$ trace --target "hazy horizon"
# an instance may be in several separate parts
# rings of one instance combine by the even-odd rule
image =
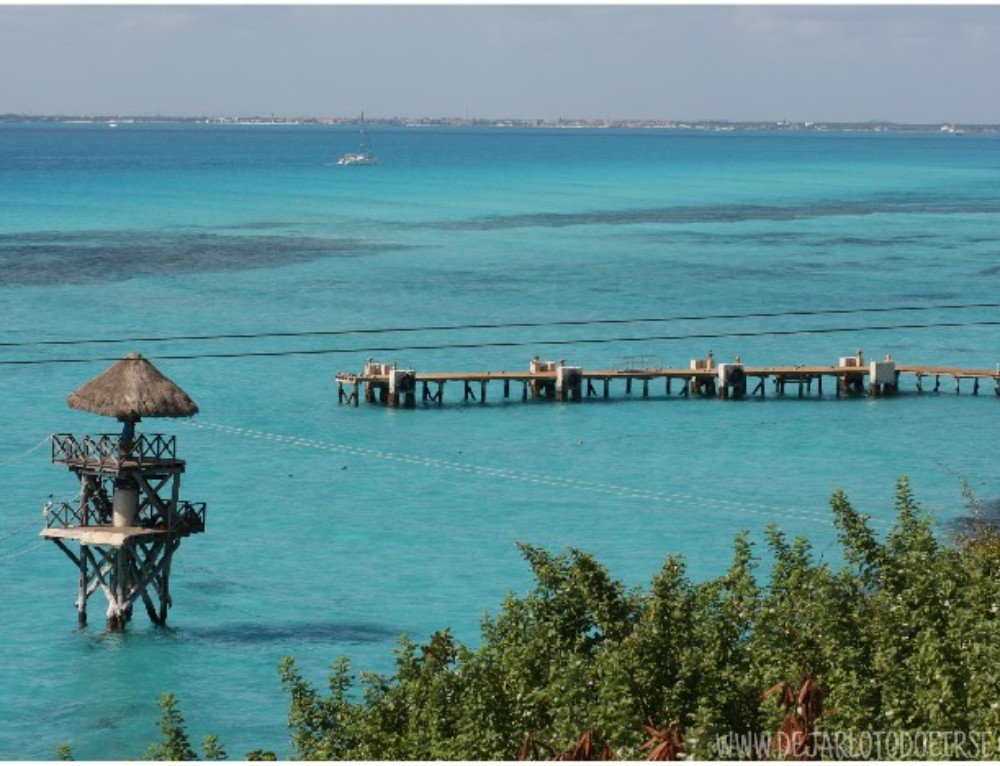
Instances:
[[[66,6],[0,5],[0,65],[17,75],[0,82],[0,113],[35,115],[92,115],[325,118],[365,113],[372,118],[416,118],[847,122],[1000,124],[1000,106],[985,89],[987,76],[1000,69],[1000,6],[832,6],[678,5],[484,6],[480,5]]]

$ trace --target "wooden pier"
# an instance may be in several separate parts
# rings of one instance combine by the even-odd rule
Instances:
[[[898,393],[903,376],[914,378],[916,392],[941,392],[943,378],[948,392],[962,393],[963,382],[972,394],[978,394],[983,383],[992,383],[993,394],[1000,396],[1000,370],[898,364],[887,356],[885,360],[866,363],[860,351],[851,357],[841,357],[836,365],[755,366],[743,364],[738,357],[733,363],[716,363],[711,354],[705,359],[692,359],[688,368],[660,368],[587,370],[557,362],[533,359],[525,371],[475,372],[419,372],[369,360],[362,373],[338,373],[335,379],[338,390],[338,403],[358,406],[362,400],[391,407],[414,408],[418,400],[428,404],[443,404],[446,383],[460,389],[462,401],[484,404],[489,400],[489,383],[502,384],[502,400],[543,398],[558,401],[578,401],[585,398],[610,398],[613,383],[627,395],[640,394],[645,398],[662,386],[663,396],[736,398],[766,398],[769,381],[776,396],[796,393],[799,398],[824,395],[824,380],[834,396],[890,396]]]

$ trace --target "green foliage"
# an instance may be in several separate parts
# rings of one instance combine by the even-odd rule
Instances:
[[[333,664],[327,691],[322,693],[298,673],[292,658],[281,662],[281,680],[290,697],[289,722],[293,758],[305,760],[515,760],[527,737],[534,755],[568,751],[588,730],[624,758],[641,758],[648,730],[682,730],[684,755],[718,759],[720,738],[735,734],[775,731],[795,710],[795,701],[762,700],[767,688],[818,689],[809,721],[821,732],[930,731],[995,733],[975,756],[996,760],[1000,726],[1000,548],[996,529],[981,528],[953,545],[941,544],[903,477],[896,488],[896,524],[882,540],[841,491],[834,494],[831,505],[845,563],[838,571],[816,557],[806,539],[789,540],[774,526],[765,535],[770,571],[758,581],[759,561],[745,532],[735,539],[732,564],[723,576],[700,584],[689,580],[682,559],[669,555],[647,590],[626,588],[589,555],[573,549],[558,555],[522,543],[519,547],[534,576],[535,587],[523,596],[508,595],[495,617],[484,616],[479,648],[464,647],[447,629],[433,634],[425,645],[401,637],[392,674],[353,673],[344,658]],[[171,699],[162,724],[173,753],[186,754],[187,741],[173,734],[178,718]]]
[[[352,681],[347,660],[342,658],[333,664],[329,682],[330,696],[324,697],[297,673],[293,658],[284,658],[280,665],[280,673],[283,686],[291,698],[288,724],[292,734],[292,746],[299,758],[306,760],[332,760],[344,758],[353,746],[354,738],[351,732],[350,719],[355,709],[348,701],[347,697]]]
[[[198,760],[198,756],[191,746],[186,729],[185,721],[179,709],[179,704],[173,693],[167,692],[160,698],[159,703],[162,712],[160,723],[163,740],[149,745],[143,757],[144,760],[163,761],[189,761]],[[209,735],[204,738],[203,745],[205,760],[227,760],[227,754],[215,735]]]
[[[63,761],[71,761],[75,758],[73,758],[71,746],[67,743],[60,743],[57,747],[57,759]]]
[[[167,692],[160,699],[159,704],[162,712],[160,727],[164,738],[162,742],[154,743],[149,746],[144,756],[144,760],[169,761],[184,761],[197,760],[197,756],[191,747],[185,728],[185,721],[179,710],[177,701],[172,693]]]
[[[224,748],[219,741],[216,735],[207,735],[203,740],[203,745],[204,759],[215,761],[227,760],[228,756]]]

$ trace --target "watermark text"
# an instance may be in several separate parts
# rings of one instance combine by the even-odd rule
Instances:
[[[717,737],[715,743],[715,755],[720,759],[757,759],[794,754],[800,757],[822,757],[830,759],[895,760],[971,760],[997,754],[1000,731],[898,731],[838,731],[788,734],[784,733],[735,732]]]

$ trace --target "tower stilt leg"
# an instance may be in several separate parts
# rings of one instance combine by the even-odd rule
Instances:
[[[166,625],[168,611],[171,601],[169,590],[169,578],[173,554],[174,546],[168,545],[165,554],[165,560],[159,581],[159,598],[160,602],[159,621],[159,625]]]
[[[107,630],[114,632],[123,632],[127,621],[124,596],[125,590],[126,564],[126,553],[125,548],[121,547],[114,552],[111,576],[111,586],[108,591]]]
[[[81,546],[81,553],[79,559],[79,585],[77,605],[78,615],[78,625],[83,628],[87,623],[88,574],[88,560],[86,546]]]

